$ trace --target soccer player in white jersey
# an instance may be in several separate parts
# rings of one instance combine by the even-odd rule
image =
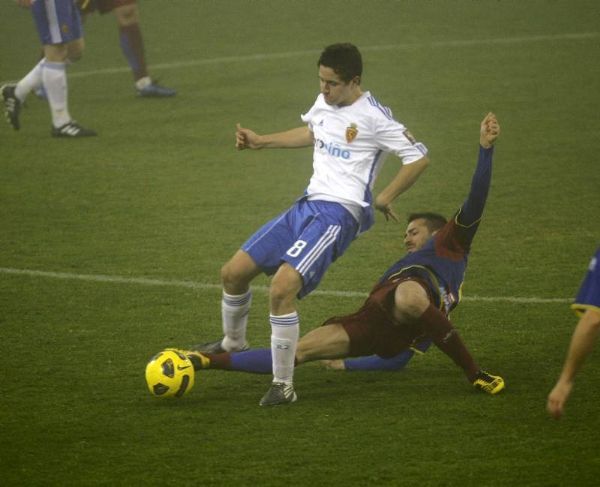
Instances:
[[[6,119],[16,131],[20,129],[20,110],[28,94],[32,91],[44,88],[52,116],[52,126],[51,133],[52,137],[71,138],[93,136],[97,135],[95,131],[85,128],[72,119],[68,109],[67,64],[81,57],[84,47],[83,31],[79,11],[73,0],[17,0],[17,4],[31,9],[38,34],[43,46],[44,58],[23,78],[16,85],[8,84],[0,87]]]
[[[314,172],[304,195],[287,210],[267,223],[248,239],[221,270],[223,287],[222,312],[224,339],[197,346],[196,350],[214,353],[247,349],[246,334],[247,320],[251,302],[250,282],[262,272],[273,276],[269,290],[273,381],[270,388],[260,402],[261,407],[291,403],[297,398],[293,385],[294,358],[299,334],[299,319],[295,303],[315,289],[331,263],[342,255],[357,235],[369,229],[374,221],[373,206],[389,219],[398,220],[391,206],[392,202],[415,182],[428,164],[427,150],[423,144],[417,142],[402,124],[393,119],[391,111],[382,105],[368,92],[361,89],[362,59],[359,50],[353,44],[343,43],[326,47],[318,60],[320,93],[311,109],[301,117],[306,126],[263,136],[237,124],[236,145],[237,149],[286,148],[314,146],[313,159]],[[372,189],[386,153],[396,154],[402,161],[402,167],[392,181],[373,200]]]

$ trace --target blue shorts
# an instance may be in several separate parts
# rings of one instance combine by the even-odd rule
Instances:
[[[73,0],[37,0],[32,3],[31,10],[42,45],[48,45],[63,44],[83,37],[83,32],[80,13]]]
[[[346,208],[337,203],[322,201],[309,201],[304,198],[299,200],[288,210],[264,225],[242,245],[242,250],[248,253],[259,267],[268,275],[274,274],[282,263],[286,262],[299,272],[303,280],[303,286],[298,295],[299,299],[306,296],[317,287],[330,264],[342,255],[356,236],[358,229],[358,223]]]

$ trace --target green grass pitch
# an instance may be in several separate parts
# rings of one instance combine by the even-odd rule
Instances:
[[[136,99],[130,74],[120,51],[114,17],[97,15],[87,20],[85,58],[69,68],[70,109],[75,119],[101,133],[96,139],[70,141],[51,139],[48,105],[31,95],[22,114],[22,131],[0,125],[0,477],[2,485],[509,485],[596,486],[600,472],[599,436],[600,364],[597,351],[585,364],[562,422],[552,421],[545,413],[545,399],[558,374],[576,319],[568,307],[600,238],[599,136],[600,6],[596,0],[403,0],[399,1],[149,0],[139,3],[151,75],[180,91],[174,100]],[[180,401],[158,401],[146,392],[143,371],[148,358],[165,346],[184,346],[215,338],[220,332],[219,267],[259,225],[288,206],[302,192],[311,173],[310,150],[235,152],[233,133],[237,122],[263,133],[297,126],[318,92],[316,58],[326,44],[349,40],[362,48],[365,65],[363,87],[372,91],[429,148],[432,164],[420,181],[394,204],[398,214],[427,210],[451,214],[465,197],[477,153],[478,123],[487,111],[495,111],[502,127],[486,214],[474,245],[461,305],[452,318],[482,366],[505,377],[508,388],[496,398],[476,393],[443,354],[433,349],[400,373],[334,373],[312,363],[296,371],[297,404],[284,408],[263,409],[257,406],[270,377],[212,371],[197,375],[195,388]],[[300,303],[301,327],[305,333],[330,315],[354,310],[377,277],[401,252],[402,226],[378,219],[374,228],[356,241],[346,255],[332,267],[316,293]],[[0,4],[0,80],[19,79],[35,64],[40,51],[30,15],[8,0]],[[248,337],[255,346],[268,346],[266,278],[258,279]],[[379,188],[398,170],[398,160],[390,158],[380,177]]]

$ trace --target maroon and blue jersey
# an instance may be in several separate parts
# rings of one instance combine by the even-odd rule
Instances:
[[[379,284],[397,277],[406,273],[417,273],[429,283],[432,291],[439,297],[440,305],[447,314],[457,305],[461,297],[461,289],[464,279],[471,244],[479,225],[487,198],[491,180],[493,147],[488,149],[480,148],[477,166],[472,179],[469,195],[452,219],[429,239],[423,248],[408,254],[391,266],[380,279]]]
[[[582,315],[587,309],[592,309],[600,313],[600,246],[596,251],[595,255],[593,256],[589,265],[588,271],[582,283],[575,300],[571,307],[578,315]]]

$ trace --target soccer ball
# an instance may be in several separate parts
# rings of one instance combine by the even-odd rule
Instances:
[[[146,366],[145,375],[146,380],[149,391],[153,396],[162,398],[169,397],[180,397],[187,393],[193,387],[195,374],[193,364],[185,354],[179,350],[170,348],[162,351],[155,355]]]

